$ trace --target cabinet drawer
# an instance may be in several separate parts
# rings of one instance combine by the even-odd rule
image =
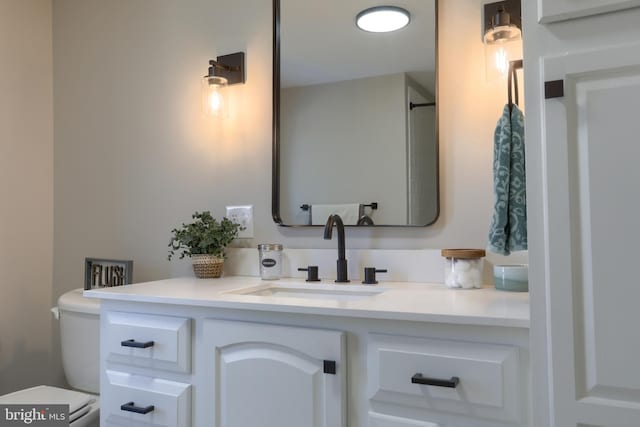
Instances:
[[[411,406],[436,411],[495,420],[514,422],[520,421],[520,402],[523,397],[519,369],[519,353],[517,348],[509,346],[371,334],[368,346],[368,395],[371,400]]]
[[[107,370],[105,376],[107,383],[101,387],[101,401],[100,406],[102,425],[110,426],[126,426],[187,427],[191,425],[191,385],[160,379]]]
[[[107,361],[164,370],[182,372],[189,372],[191,359],[191,340],[190,319],[177,317],[120,312],[107,312],[104,317],[102,351],[107,353]]]

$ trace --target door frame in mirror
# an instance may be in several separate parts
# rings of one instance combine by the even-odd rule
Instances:
[[[280,209],[280,121],[280,105],[281,83],[280,73],[281,59],[280,34],[280,0],[272,0],[273,25],[272,70],[272,217],[274,222],[280,226],[293,228],[310,227],[321,227],[325,225],[295,224],[285,224],[281,218]],[[432,226],[438,219],[440,215],[440,168],[439,147],[440,143],[439,134],[439,61],[438,22],[439,0],[434,0],[435,26],[435,32],[434,36],[435,46],[435,125],[436,147],[436,192],[436,213],[434,219],[430,223],[419,225],[398,224],[394,225],[344,225],[348,227],[408,227],[412,228]]]

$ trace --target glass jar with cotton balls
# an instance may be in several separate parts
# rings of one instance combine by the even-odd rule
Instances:
[[[486,254],[484,249],[443,249],[441,253],[445,258],[444,277],[444,283],[448,288],[457,289],[478,289],[482,287],[484,258]]]

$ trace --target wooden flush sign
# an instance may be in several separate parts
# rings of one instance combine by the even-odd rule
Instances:
[[[116,260],[92,258],[85,258],[85,281],[84,290],[106,287],[121,286],[131,284],[132,278],[133,260]]]

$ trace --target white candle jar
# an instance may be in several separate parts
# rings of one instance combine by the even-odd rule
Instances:
[[[484,258],[486,254],[484,249],[443,249],[441,253],[445,260],[444,279],[445,285],[449,288],[476,289],[482,287]]]

